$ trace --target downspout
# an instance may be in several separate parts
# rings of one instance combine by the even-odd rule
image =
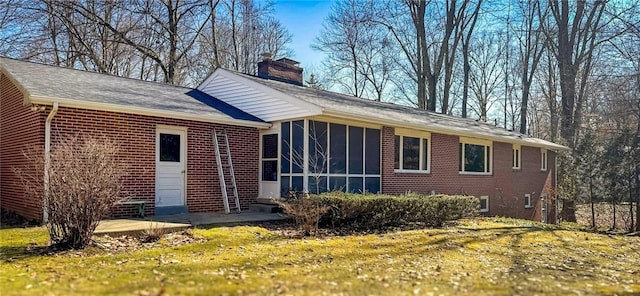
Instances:
[[[45,139],[44,162],[44,190],[43,213],[43,223],[48,223],[48,206],[49,184],[49,169],[50,165],[51,135],[51,124],[52,120],[57,113],[59,105],[58,102],[54,102],[53,107],[51,111],[47,117],[45,124]]]

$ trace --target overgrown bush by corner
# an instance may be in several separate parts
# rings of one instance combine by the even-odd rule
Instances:
[[[27,193],[38,199],[43,200],[48,214],[48,228],[51,242],[58,247],[64,249],[68,248],[79,249],[85,248],[91,241],[92,235],[100,220],[106,216],[114,205],[124,199],[122,195],[125,173],[125,166],[121,159],[120,149],[116,142],[109,138],[88,136],[78,137],[73,136],[63,139],[51,147],[50,160],[47,165],[42,150],[30,150],[23,153],[32,166],[41,169],[36,171],[31,168],[16,169],[16,173],[21,179]],[[42,175],[33,172],[42,172],[45,167],[49,178],[44,182]]]
[[[332,192],[312,196],[311,199],[316,200],[318,204],[326,206],[330,209],[322,218],[320,223],[335,227],[347,227],[357,229],[380,229],[393,226],[398,226],[413,223],[419,223],[429,226],[442,226],[444,222],[475,216],[479,211],[479,200],[473,196],[426,195],[412,193],[396,196],[377,194],[355,194],[339,192]]]

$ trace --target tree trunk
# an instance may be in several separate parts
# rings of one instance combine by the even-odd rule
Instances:
[[[469,82],[470,68],[469,53],[469,46],[468,41],[463,44],[463,72],[464,78],[463,85],[462,108],[462,117],[467,119],[467,108],[468,102]]]
[[[596,228],[595,213],[594,203],[593,196],[593,182],[591,176],[589,179],[590,196],[591,214],[591,226],[594,230]]]
[[[615,197],[612,201],[613,215],[613,220],[611,230],[615,230],[617,225],[616,223],[617,217],[616,204]]]
[[[635,174],[636,176],[635,185],[636,183],[635,190],[636,210],[636,231],[640,231],[640,165],[637,165]]]
[[[432,75],[427,76],[428,86],[428,99],[427,110],[434,111],[435,113],[436,109],[436,104],[437,84],[437,80],[436,76]]]

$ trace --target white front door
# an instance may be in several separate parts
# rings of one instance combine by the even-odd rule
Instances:
[[[185,206],[185,201],[186,151],[186,129],[180,128],[158,127],[156,133],[156,198],[155,203],[156,207]]]

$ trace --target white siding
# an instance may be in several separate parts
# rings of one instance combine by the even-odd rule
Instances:
[[[214,73],[198,87],[198,89],[243,111],[251,114],[265,121],[270,122],[281,120],[317,115],[321,113],[320,108],[269,88],[264,87],[249,80],[245,81],[240,81],[244,79],[233,74],[227,74],[222,72],[225,70],[219,70]],[[237,76],[231,78],[230,75]]]

